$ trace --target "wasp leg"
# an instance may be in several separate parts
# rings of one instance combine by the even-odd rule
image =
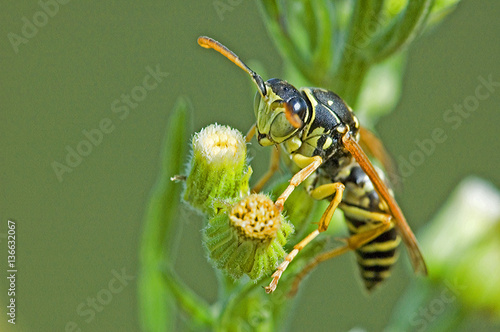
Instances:
[[[264,186],[279,168],[280,156],[280,150],[279,145],[275,145],[275,149],[272,150],[269,168],[268,170],[259,180],[254,186],[251,190],[252,192],[257,193],[261,191]]]
[[[372,220],[381,224],[373,228],[369,229],[365,231],[351,236],[344,240],[346,245],[318,255],[308,264],[304,267],[300,273],[296,276],[291,288],[289,295],[292,296],[296,294],[300,283],[307,274],[322,262],[341,255],[352,250],[355,250],[373,240],[388,230],[393,224],[391,215],[383,213],[371,212],[360,210],[358,213],[364,214]]]
[[[302,167],[302,169],[294,175],[290,181],[289,185],[276,201],[275,204],[278,210],[282,211],[284,203],[296,187],[306,179],[310,175],[316,171],[318,167],[322,164],[323,160],[320,156],[308,157],[299,154],[295,154],[292,158],[296,164],[300,167]]]
[[[341,183],[334,183],[323,185],[315,189],[311,193],[312,198],[321,199],[336,194],[323,214],[319,222],[318,229],[312,232],[301,241],[295,245],[293,250],[287,255],[282,263],[278,267],[276,271],[272,274],[273,279],[269,285],[265,289],[267,293],[271,293],[276,289],[279,279],[290,263],[298,253],[302,249],[317,236],[322,232],[327,230],[333,215],[337,207],[341,202],[343,193],[345,186]]]

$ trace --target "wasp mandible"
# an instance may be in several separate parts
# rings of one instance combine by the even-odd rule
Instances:
[[[255,109],[256,122],[247,135],[248,142],[255,134],[261,146],[281,145],[290,158],[300,169],[291,179],[288,187],[278,198],[274,205],[282,211],[284,203],[295,188],[307,179],[307,191],[316,200],[326,199],[331,201],[318,223],[318,228],[301,240],[285,258],[273,274],[271,283],[265,289],[268,294],[275,290],[281,276],[295,256],[309,243],[321,233],[326,231],[337,207],[343,210],[350,235],[345,241],[345,245],[321,254],[299,274],[296,284],[310,270],[320,262],[354,250],[366,289],[371,290],[390,275],[390,269],[397,260],[396,250],[401,236],[407,248],[415,272],[427,275],[427,269],[416,239],[385,181],[383,172],[373,165],[361,147],[360,141],[370,148],[376,145],[362,139],[363,132],[369,133],[359,123],[351,108],[336,93],[320,88],[296,88],[284,80],[273,78],[265,81],[245,64],[235,54],[222,44],[209,37],[198,37],[199,46],[216,50],[250,75],[258,90],[255,99]],[[279,159],[275,156],[272,168],[275,169]],[[264,181],[272,175],[272,170],[266,174]],[[263,186],[260,181],[258,187]]]

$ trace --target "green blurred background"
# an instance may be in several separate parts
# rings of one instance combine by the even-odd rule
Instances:
[[[219,16],[214,6],[218,1],[126,1],[86,2],[72,1],[59,7],[58,12],[25,43],[19,45],[17,54],[9,41],[9,32],[22,36],[23,16],[32,21],[41,8],[37,1],[4,2],[1,15],[0,110],[0,235],[6,234],[8,218],[17,221],[17,323],[14,329],[6,322],[7,284],[4,276],[0,285],[0,331],[64,331],[67,322],[73,322],[84,331],[137,331],[139,327],[137,315],[136,281],[130,281],[89,323],[76,311],[79,306],[108,287],[114,269],[136,277],[138,265],[138,247],[145,207],[159,169],[159,153],[170,111],[179,95],[189,96],[194,109],[192,132],[214,122],[231,125],[245,132],[253,122],[252,90],[247,76],[220,56],[202,49],[195,42],[200,34],[219,39],[246,60],[258,60],[272,78],[281,76],[281,61],[265,30],[255,1],[225,1],[232,9]],[[474,93],[480,76],[500,83],[500,20],[500,1],[465,1],[435,29],[415,43],[410,52],[401,101],[394,112],[377,123],[377,132],[396,159],[406,158],[417,148],[414,141],[428,139],[435,128],[442,128],[448,137],[406,179],[397,198],[412,226],[416,231],[433,216],[459,181],[468,174],[477,174],[500,187],[498,134],[500,86],[456,129],[442,119],[444,112]],[[357,326],[376,331],[384,327],[400,295],[413,277],[406,256],[396,267],[392,277],[383,289],[368,297],[361,290],[352,254],[319,266],[304,285],[291,322],[291,330],[344,331]],[[187,283],[210,301],[216,296],[215,278],[201,245],[201,221],[184,209],[179,215],[177,269]],[[110,118],[114,127],[78,166],[58,180],[52,167],[54,161],[65,163],[67,145],[75,149],[85,137],[82,131],[98,128],[100,120]],[[112,111],[111,104],[143,83],[147,66],[169,73],[124,119]],[[267,149],[252,148],[254,171],[260,174],[266,167]],[[6,238],[0,238],[1,277],[6,274]]]

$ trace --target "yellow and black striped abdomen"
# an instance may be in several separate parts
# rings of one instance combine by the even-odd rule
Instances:
[[[400,239],[394,227],[394,226],[373,240],[359,248],[355,251],[358,265],[360,269],[361,276],[367,290],[370,291],[376,286],[390,276],[390,269],[395,263],[398,256],[397,249]],[[344,216],[351,235],[359,233],[364,230],[371,229],[381,224],[370,219],[355,213],[351,209],[344,208]],[[350,213],[345,211],[350,210]],[[346,207],[345,203],[343,206]]]
[[[356,163],[348,169],[349,174],[341,180],[346,186],[342,203],[339,207],[343,210],[346,222],[351,235],[360,233],[371,230],[381,225],[381,222],[371,217],[375,213],[387,213],[384,209],[386,204],[381,204],[378,195],[374,189],[372,184],[368,177]],[[360,269],[361,276],[367,290],[370,291],[376,286],[390,276],[390,270],[397,260],[398,255],[397,250],[400,241],[401,240],[393,224],[389,229],[371,241],[359,248],[355,251],[358,265]]]

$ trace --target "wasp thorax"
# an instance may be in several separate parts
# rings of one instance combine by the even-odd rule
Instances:
[[[246,238],[265,241],[269,241],[275,238],[277,230],[278,230],[281,224],[281,216],[273,201],[263,194],[254,194],[247,197],[235,205],[229,215],[231,222],[241,236]]]

